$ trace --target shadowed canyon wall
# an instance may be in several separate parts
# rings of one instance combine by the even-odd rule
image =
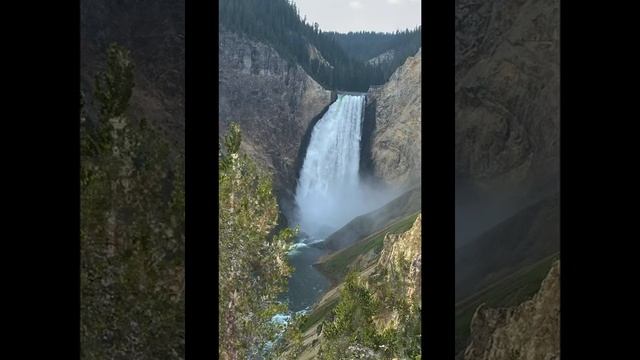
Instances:
[[[559,189],[559,1],[555,0],[499,0],[485,1],[459,0],[456,4],[456,134],[457,223],[466,223],[466,229],[458,229],[461,235],[470,232],[467,236],[457,238],[459,244],[509,216],[518,210]],[[480,224],[470,224],[469,218],[480,218]]]
[[[250,39],[243,35],[230,32],[220,27],[219,32],[219,121],[220,134],[224,134],[229,123],[233,121],[238,122],[242,130],[242,147],[244,151],[274,175],[274,187],[280,198],[292,199],[296,181],[296,162],[302,141],[312,121],[331,101],[331,92],[321,87],[317,82],[307,75],[301,67],[282,58],[272,47]]]

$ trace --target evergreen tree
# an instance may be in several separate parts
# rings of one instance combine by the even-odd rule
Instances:
[[[183,159],[169,150],[168,144],[144,121],[132,122],[125,114],[133,85],[133,65],[126,50],[114,44],[110,46],[107,55],[107,69],[96,77],[95,98],[99,101],[100,119],[93,120],[81,109],[81,221],[80,225],[81,257],[80,305],[81,359],[184,359],[184,210]],[[84,108],[84,95],[80,105]]]
[[[278,51],[283,58],[301,65],[308,74],[326,88],[330,89],[352,91],[367,91],[370,85],[383,84],[396,68],[404,62],[408,56],[412,56],[420,46],[420,30],[397,32],[395,34],[385,33],[363,32],[343,34],[321,31],[319,23],[307,24],[305,19],[301,19],[297,7],[287,0],[221,0],[219,4],[221,24],[232,31],[243,33],[256,40],[270,44]],[[390,63],[367,67],[366,60],[393,49],[396,53]],[[328,63],[310,58],[308,46],[314,46]]]
[[[346,278],[340,294],[340,301],[333,311],[331,316],[321,324],[322,340],[319,354],[320,358],[328,360],[350,358],[366,358],[375,356],[384,359],[420,359],[421,353],[421,341],[420,304],[409,304],[403,297],[402,285],[406,280],[401,276],[395,277],[390,281],[378,282],[361,280],[356,272],[351,272]],[[392,313],[397,315],[397,326],[381,330],[377,328],[374,319],[388,316]]]
[[[278,207],[274,196],[270,177],[264,173],[244,154],[240,153],[241,134],[239,126],[233,122],[224,141],[219,170],[219,352],[220,359],[244,359],[261,353],[266,343],[274,338],[279,328],[269,321],[275,314],[286,311],[286,305],[277,301],[277,297],[286,289],[288,277],[292,271],[287,259],[287,252],[295,234],[295,230],[285,229],[273,235],[271,234],[278,221]]]
[[[377,348],[379,341],[373,322],[373,316],[376,311],[376,304],[371,293],[360,281],[356,273],[350,273],[346,278],[340,294],[340,301],[333,311],[333,320],[322,323],[323,342],[319,354],[324,359],[342,359],[349,347],[358,346],[373,349]]]
[[[112,44],[107,51],[107,63],[108,71],[99,73],[96,77],[95,82],[95,95],[100,104],[100,114],[102,120],[109,119],[122,115],[127,108],[134,84],[133,75],[134,66],[131,60],[128,50],[122,48],[116,44]]]

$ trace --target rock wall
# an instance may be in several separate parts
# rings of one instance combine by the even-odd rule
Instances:
[[[408,188],[419,183],[421,176],[421,49],[414,56],[407,58],[404,64],[393,73],[388,82],[381,86],[370,88],[368,94],[368,103],[375,102],[375,128],[371,145],[372,172],[375,177],[390,185],[404,188]]]
[[[228,124],[232,121],[238,122],[242,130],[242,149],[274,175],[274,186],[280,198],[292,198],[295,191],[298,153],[304,136],[313,120],[331,101],[331,92],[326,90],[315,81],[299,66],[283,58],[270,46],[250,39],[245,36],[227,31],[221,27],[219,33],[219,127],[221,135],[225,134]]]
[[[491,309],[480,306],[474,315],[471,324],[471,342],[465,351],[464,360],[560,360],[560,264],[558,260],[552,267],[538,292],[532,299],[512,308]]]
[[[403,292],[406,298],[409,303],[419,302],[421,294],[421,249],[422,239],[421,224],[422,220],[420,213],[411,228],[407,231],[401,234],[387,234],[384,239],[384,243],[377,266],[386,270],[387,281],[393,281],[396,277],[403,278],[406,287]],[[408,269],[403,266],[408,263]]]
[[[518,189],[524,193],[529,194],[557,184],[559,170],[559,0],[457,0],[456,6],[456,176],[471,183],[482,191]]]

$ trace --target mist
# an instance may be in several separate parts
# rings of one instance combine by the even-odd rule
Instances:
[[[403,192],[399,189],[385,188],[360,181],[357,187],[349,188],[337,188],[327,194],[311,194],[298,200],[295,221],[299,224],[303,233],[309,237],[309,241],[320,240],[325,238],[348,223],[356,217],[370,212],[383,206],[398,196]]]
[[[308,237],[307,242],[321,240],[340,228],[354,218],[380,207],[393,198],[398,191],[378,186],[361,178],[359,169],[360,161],[360,144],[365,102],[365,95],[339,94],[336,100],[313,128],[305,156],[296,190],[294,223],[299,224],[302,232]]]
[[[490,190],[485,190],[472,186],[466,181],[457,178],[455,189],[455,243],[457,248],[472,242],[482,234],[531,205],[559,191],[558,181],[552,181],[535,190],[525,185],[508,189]]]

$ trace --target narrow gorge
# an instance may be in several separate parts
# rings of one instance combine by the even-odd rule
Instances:
[[[224,158],[230,134],[238,130],[239,146],[230,154],[242,163],[246,158],[269,177],[276,206],[267,206],[269,213],[278,215],[267,226],[264,250],[236,250],[248,244],[245,230],[253,226],[250,221],[229,232],[227,245],[230,263],[251,257],[256,262],[235,272],[248,271],[247,279],[274,279],[273,292],[255,305],[254,323],[272,332],[258,335],[247,348],[256,356],[283,358],[330,358],[329,352],[342,353],[333,346],[371,346],[366,344],[344,344],[332,340],[321,330],[322,324],[333,323],[337,306],[351,297],[342,292],[348,276],[368,276],[363,266],[377,264],[382,252],[391,245],[387,236],[403,234],[420,222],[421,76],[420,27],[395,33],[368,32],[344,34],[320,30],[300,18],[292,4],[282,1],[220,1],[221,23],[219,27],[219,106],[218,117],[220,156]],[[269,274],[260,275],[260,267],[274,260],[282,264],[285,257],[290,270],[283,271],[281,279]],[[297,229],[289,240],[280,243],[279,232]],[[291,328],[299,328],[303,338],[291,337]],[[226,304],[235,302],[232,283]],[[229,352],[238,337],[228,336]],[[408,349],[385,350],[394,354],[404,354]],[[241,315],[240,311],[224,310],[231,316]],[[399,303],[391,298],[383,298],[391,304]],[[414,309],[419,300],[410,298]],[[419,231],[414,231],[414,240],[420,237]],[[384,341],[381,332],[375,342]],[[420,330],[412,327],[412,337]],[[411,352],[420,351],[413,343]],[[376,284],[384,287],[388,279]],[[281,17],[265,16],[268,12]],[[261,318],[260,311],[269,315]]]
[[[300,233],[289,254],[289,259],[295,270],[289,281],[288,291],[284,300],[288,302],[290,313],[277,316],[278,320],[290,321],[294,313],[306,313],[304,341],[304,358],[317,356],[322,338],[321,324],[331,318],[333,309],[340,301],[340,292],[348,272],[358,272],[365,279],[381,271],[378,259],[386,251],[392,251],[386,239],[409,230],[416,219],[421,208],[420,193],[420,50],[416,55],[409,58],[392,76],[390,81],[365,93],[338,92],[335,100],[322,114],[311,130],[308,143],[302,142],[304,157],[300,164],[294,200],[294,212],[288,217],[290,226],[300,226]],[[419,307],[420,300],[413,299],[409,302]],[[375,287],[384,286],[384,282],[374,281]]]
[[[359,167],[362,151],[362,132],[365,108],[367,97],[365,93],[339,93],[336,99],[313,128],[298,180],[295,195],[295,209],[290,226],[300,226],[301,233],[290,254],[290,259],[296,270],[290,280],[289,299],[291,310],[296,311],[307,309],[330,283],[312,266],[320,257],[328,254],[324,240],[356,217],[377,209],[392,199],[396,194],[392,189],[372,185],[362,179]]]
[[[243,131],[242,150],[273,174],[274,187],[281,213],[281,226],[300,227],[300,234],[290,252],[290,261],[295,269],[287,296],[292,311],[308,310],[331,282],[312,265],[335,249],[322,242],[353,220],[382,207],[419,183],[420,169],[420,51],[396,70],[387,83],[372,88],[367,92],[337,92],[324,89],[299,66],[289,62],[270,46],[220,27],[220,91],[219,124],[221,136],[225,133],[230,121],[237,121]],[[419,207],[419,193],[412,193],[409,210],[396,211],[382,221],[366,225],[362,235],[376,231]]]
[[[312,245],[321,243],[329,234],[346,223],[350,219],[367,210],[361,203],[362,198],[358,170],[362,122],[365,99],[365,95],[350,95],[340,94],[324,115],[314,126],[300,173],[295,195],[296,210],[293,219],[294,223],[300,225],[301,233],[290,254],[290,260],[296,270],[289,282],[288,300],[292,311],[300,311],[308,308],[329,284],[326,278],[311,265],[321,256],[326,255],[327,251]]]

